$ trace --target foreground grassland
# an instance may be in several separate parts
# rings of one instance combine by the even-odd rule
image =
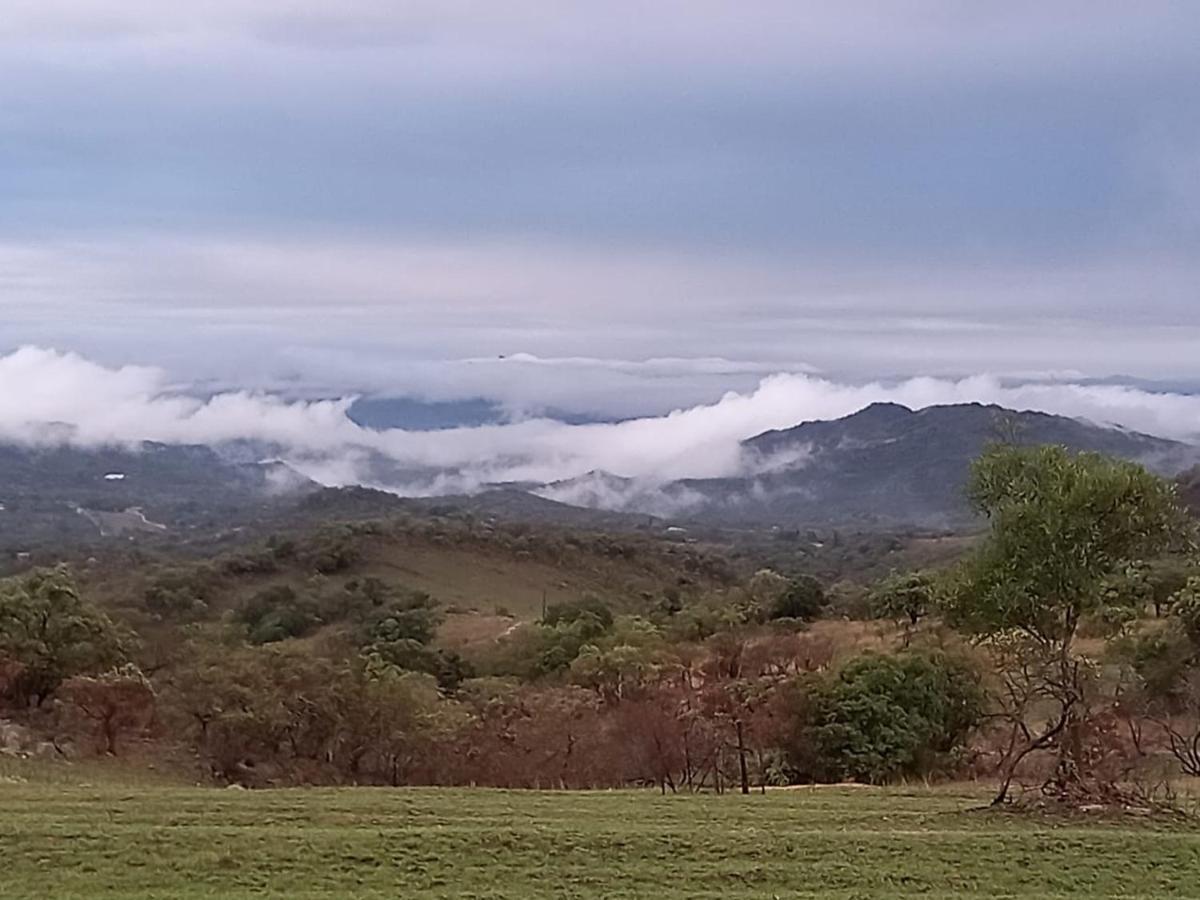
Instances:
[[[973,792],[832,789],[781,791],[747,797],[662,797],[652,793],[529,793],[457,790],[314,789],[247,792],[96,780],[89,784],[0,773],[0,896],[7,898],[229,898],[272,896],[294,898],[676,898],[755,897],[823,898],[1074,897],[1151,898],[1200,896],[1200,833],[1141,825],[1036,823],[968,810],[982,798]]]

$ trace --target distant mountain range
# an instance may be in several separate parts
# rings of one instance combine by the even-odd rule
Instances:
[[[262,447],[242,442],[216,448],[145,443],[137,448],[97,448],[0,446],[0,558],[21,554],[32,545],[49,548],[118,537],[147,540],[236,533],[239,528],[411,511],[418,514],[457,511],[480,517],[557,524],[599,530],[664,529],[669,526],[747,529],[828,526],[879,531],[908,528],[959,530],[976,522],[963,494],[969,466],[991,440],[1002,439],[1029,444],[1051,443],[1137,461],[1162,474],[1173,477],[1200,464],[1200,450],[1191,445],[1065,417],[972,404],[932,407],[916,411],[893,404],[875,404],[841,420],[808,422],[743,441],[739,471],[729,477],[649,482],[598,471],[552,484],[507,484],[466,496],[405,500],[377,491],[325,491]],[[381,483],[399,483],[391,478],[433,477],[443,470],[411,472],[382,457],[374,467]],[[1181,480],[1184,497],[1200,505],[1200,467]]]
[[[955,529],[974,520],[963,493],[970,464],[991,441],[1002,439],[1024,444],[1055,444],[1136,461],[1164,475],[1175,475],[1200,461],[1200,450],[1193,446],[1113,427],[1037,412],[1019,412],[977,404],[937,406],[915,411],[898,404],[875,404],[840,420],[807,422],[788,429],[764,433],[742,442],[743,473],[731,478],[678,480],[664,485],[652,485],[599,472],[546,486],[537,493],[558,501],[613,510],[646,512],[732,525],[765,524],[789,525],[842,524],[870,527],[915,526]]]

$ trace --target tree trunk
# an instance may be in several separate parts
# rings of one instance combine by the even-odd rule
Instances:
[[[747,750],[744,737],[744,726],[742,721],[738,719],[735,724],[737,740],[737,747],[739,759],[739,769],[741,793],[746,796],[750,793],[750,789],[747,762]]]
[[[116,747],[117,729],[113,717],[107,717],[102,720],[102,727],[105,744],[106,753],[111,756],[116,756]]]

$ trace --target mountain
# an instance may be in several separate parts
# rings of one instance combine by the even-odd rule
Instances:
[[[742,443],[743,474],[719,479],[686,479],[655,487],[599,472],[547,486],[540,494],[557,500],[679,517],[723,525],[844,525],[868,528],[919,527],[952,529],[970,525],[975,521],[963,494],[970,464],[992,440],[1005,439],[1024,444],[1060,444],[1074,450],[1098,452],[1139,462],[1164,475],[1173,475],[1198,461],[1200,452],[1193,446],[1130,431],[1044,413],[973,404],[935,406],[916,411],[900,405],[880,402],[839,420],[807,422],[787,429],[763,433]]]
[[[274,499],[308,492],[317,486],[281,460],[235,461],[206,446],[145,443],[131,447],[99,447],[0,445],[0,554],[6,557],[40,546],[73,545],[96,538],[226,526]]]
[[[251,441],[223,443],[219,448],[147,442],[126,447],[82,447],[65,443],[43,446],[0,444],[0,573],[29,564],[49,564],[65,557],[82,557],[111,548],[116,540],[171,553],[208,554],[269,534],[341,522],[409,516],[430,518],[470,516],[483,521],[532,523],[613,532],[655,531],[656,523],[644,514],[626,514],[557,503],[512,486],[497,487],[471,495],[406,498],[366,487],[323,488],[274,455],[281,449]],[[362,453],[362,469],[371,476],[395,483],[431,481],[430,469],[406,469],[378,454]]]
[[[393,494],[359,488],[324,490],[276,456],[278,449],[246,441],[211,447],[145,443],[135,447],[0,446],[0,561],[55,559],[66,547],[85,548],[118,540],[185,543],[200,550],[211,541],[237,542],[247,534],[326,521],[409,514],[421,516],[466,515],[483,520],[552,524],[592,530],[700,535],[716,530],[825,527],[874,532],[910,529],[960,530],[977,524],[962,494],[971,461],[997,437],[1029,444],[1053,443],[1137,461],[1172,477],[1200,461],[1197,447],[1113,427],[1036,412],[1020,412],[975,404],[932,407],[916,411],[894,404],[875,404],[842,419],[810,422],[758,435],[742,442],[740,471],[723,478],[646,481],[597,471],[549,484],[494,484],[470,495],[402,499]],[[359,475],[367,484],[416,485],[425,494],[454,481],[455,470],[405,465],[366,449],[357,458]],[[1180,482],[1185,496],[1200,507],[1200,474]]]
[[[1200,517],[1200,466],[1196,466],[1180,475],[1177,480],[1179,500],[1196,515]]]

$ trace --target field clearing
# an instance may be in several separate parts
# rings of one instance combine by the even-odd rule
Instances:
[[[257,792],[168,786],[153,778],[125,783],[100,778],[89,784],[36,772],[18,776],[11,767],[0,770],[0,857],[4,862],[0,895],[7,898],[231,898],[273,896],[295,898],[709,898],[726,897],[855,898],[894,897],[1151,898],[1200,896],[1200,832],[1135,824],[1032,822],[970,809],[985,798],[975,789],[797,789],[750,796],[661,796],[651,792],[542,793],[451,789],[299,789]]]

